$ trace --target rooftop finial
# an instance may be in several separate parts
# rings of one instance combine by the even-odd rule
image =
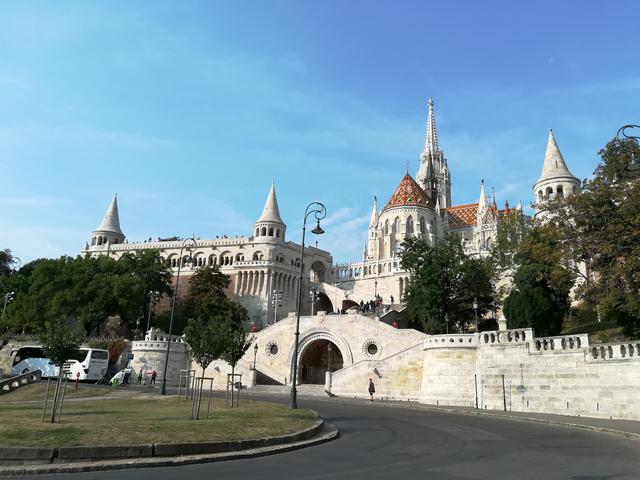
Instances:
[[[438,148],[437,136],[435,120],[434,107],[434,103],[432,98],[430,96],[428,103],[428,112],[427,127],[425,145],[424,151],[434,154],[437,152]]]

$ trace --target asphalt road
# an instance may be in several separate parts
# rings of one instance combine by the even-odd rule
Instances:
[[[599,480],[640,479],[640,442],[617,436],[567,427],[526,422],[518,420],[437,412],[426,410],[384,406],[376,403],[347,403],[329,399],[313,400],[299,398],[299,407],[316,409],[322,417],[338,426],[341,435],[339,439],[325,444],[292,452],[257,458],[187,466],[31,477],[37,479],[53,478],[138,480],[257,479],[263,480],[314,479],[385,479],[418,479],[441,480],[480,479],[546,479]]]

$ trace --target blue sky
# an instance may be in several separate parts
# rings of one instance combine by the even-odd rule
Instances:
[[[540,173],[548,129],[552,128],[571,171],[580,178],[589,176],[598,161],[597,152],[625,123],[640,123],[640,73],[636,56],[640,9],[633,1],[500,2],[354,1],[236,1],[135,2],[3,2],[0,14],[0,248],[9,248],[25,262],[35,258],[77,254],[103,216],[114,192],[118,192],[122,228],[131,241],[169,235],[209,237],[249,233],[261,212],[271,181],[275,181],[281,210],[291,240],[299,242],[303,210],[309,201],[324,201],[330,214],[318,246],[331,250],[336,261],[357,260],[361,254],[373,194],[384,204],[405,172],[407,160],[414,175],[424,137],[427,98],[434,97],[439,139],[452,171],[454,205],[476,201],[481,178],[496,189],[498,202],[532,202],[531,186]]]

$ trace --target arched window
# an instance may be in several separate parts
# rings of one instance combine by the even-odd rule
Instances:
[[[553,188],[551,187],[547,187],[546,192],[546,194],[545,199],[553,199]]]
[[[253,260],[263,260],[263,254],[259,251],[258,251],[253,254]]]
[[[400,233],[401,224],[400,219],[399,217],[396,217],[394,221],[393,233],[395,234]]]
[[[406,234],[410,234],[414,233],[414,224],[412,216],[409,216],[406,221],[406,227],[405,225],[406,230]]]
[[[543,201],[543,192],[544,191],[540,190],[538,192],[538,200],[539,202]]]
[[[261,235],[264,236],[268,235],[267,234],[267,231],[266,227],[262,227],[261,231]]]
[[[385,220],[384,230],[384,234],[387,235],[389,234],[389,222],[388,220],[389,219]]]
[[[92,246],[96,244],[96,238],[94,237],[92,237]]]
[[[260,231],[258,227],[257,229],[256,227],[255,234],[256,237],[259,236]]]
[[[573,188],[573,192],[574,194],[578,193],[578,187],[574,185]]]
[[[420,217],[420,222],[419,220],[420,225],[419,226],[421,235],[426,233],[426,222],[424,217]]]
[[[269,227],[268,232],[268,236],[273,237],[274,235],[274,231],[273,227]]]
[[[281,232],[279,228],[276,230],[276,237],[279,238],[280,238],[280,232]]]
[[[244,255],[242,253],[238,253],[236,256],[236,261],[244,261]]]
[[[216,256],[214,255],[210,255],[209,257],[209,261],[208,265],[211,266],[212,266],[216,264]]]
[[[559,198],[563,198],[564,196],[563,187],[562,185],[558,185],[556,190],[556,194]]]

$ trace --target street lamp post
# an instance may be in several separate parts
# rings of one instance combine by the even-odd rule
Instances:
[[[160,296],[160,292],[158,291],[150,291],[146,294],[149,296],[149,303],[148,314],[146,330],[145,334],[149,331],[150,327],[150,322],[151,314],[153,307],[157,301],[158,301]]]
[[[330,372],[331,372],[331,360],[332,346],[330,342],[328,344],[328,366],[327,371]]]
[[[256,368],[256,360],[257,352],[259,348],[257,343],[255,344],[254,345],[254,353],[253,366],[253,370],[257,369]]]
[[[478,331],[478,319],[477,314],[478,306],[477,297],[474,297],[473,301],[474,317],[475,322],[476,334]]]
[[[14,300],[15,296],[15,292],[9,292],[4,295],[4,300],[3,304],[2,315],[0,319],[0,322],[4,320],[5,313],[7,304],[12,302]]]
[[[186,249],[190,254],[191,250],[196,246],[196,240],[192,237],[184,240],[181,245],[178,264],[178,270],[176,278],[176,283],[172,301],[172,305],[170,319],[165,362],[163,370],[163,376],[161,388],[161,395],[166,395],[167,372],[169,360],[171,341],[172,328],[173,324],[176,303],[178,292],[180,274],[183,261],[182,253]]]
[[[321,202],[312,202],[306,208],[303,221],[300,268],[296,302],[296,324],[293,361],[292,384],[290,395],[289,408],[293,409],[297,408],[297,390],[296,386],[297,380],[297,376],[298,348],[300,315],[302,304],[302,286],[304,271],[304,252],[305,244],[306,222],[309,215],[314,214],[317,224],[311,232],[315,234],[323,234],[324,230],[320,226],[320,221],[326,217],[326,208]]]
[[[445,318],[446,330],[446,334],[448,334],[449,333],[448,328],[449,319],[448,317],[448,313],[445,313]]]

